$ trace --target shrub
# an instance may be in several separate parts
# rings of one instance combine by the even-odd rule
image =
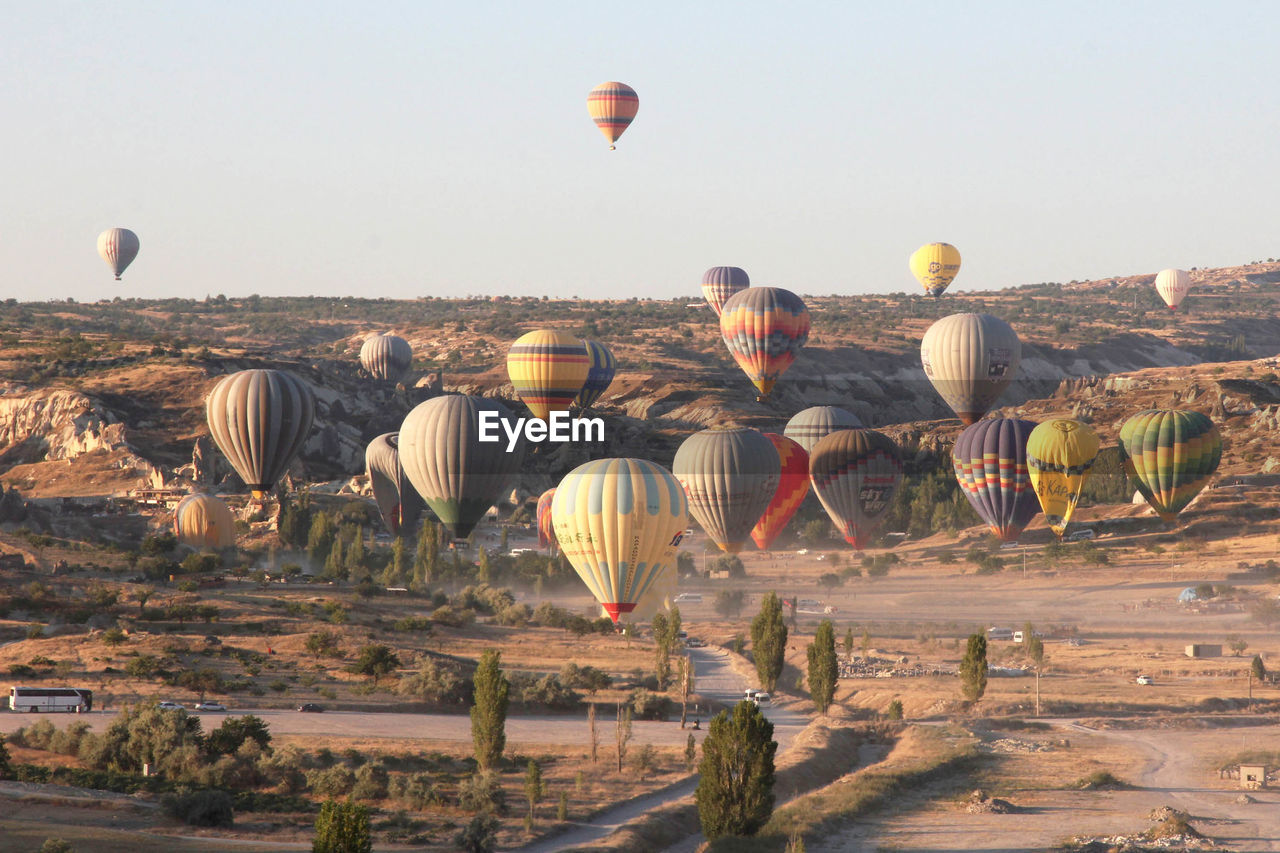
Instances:
[[[209,790],[200,790],[167,795],[161,799],[162,806],[168,814],[192,826],[211,827],[231,827],[234,823],[234,809],[232,796],[225,791]]]
[[[444,797],[429,773],[421,772],[405,776],[397,776],[392,780],[389,790],[392,797],[403,802],[407,807],[416,811],[421,811],[433,806],[443,805]]]
[[[101,637],[102,642],[109,646],[117,646],[127,641],[127,636],[119,627],[115,627],[105,630]]]
[[[352,797],[361,800],[381,800],[387,798],[389,791],[389,784],[390,778],[387,770],[379,763],[369,763],[360,766],[355,775],[355,784],[352,790]]]
[[[355,786],[355,776],[347,767],[339,765],[324,769],[311,770],[306,773],[306,779],[307,787],[318,796],[333,798],[348,795]]]
[[[459,787],[459,805],[464,811],[478,812],[493,812],[500,815],[506,813],[506,796],[498,781],[496,774],[490,771],[478,771],[463,781]]]
[[[46,838],[36,853],[75,853],[74,847],[62,838]]]

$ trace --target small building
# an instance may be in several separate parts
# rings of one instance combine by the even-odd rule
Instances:
[[[1201,658],[1222,657],[1222,644],[1188,644],[1185,648],[1185,655],[1190,658]]]
[[[1240,784],[1242,788],[1253,790],[1261,789],[1266,787],[1266,765],[1241,764],[1239,768],[1239,774]]]

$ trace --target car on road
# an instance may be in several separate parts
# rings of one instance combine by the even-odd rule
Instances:
[[[1077,530],[1067,535],[1064,541],[1073,541],[1090,540],[1094,539],[1096,535],[1094,530],[1086,527],[1085,529]]]
[[[809,549],[803,548],[796,551],[795,553],[802,556],[809,554]]]
[[[322,705],[315,703],[305,703],[298,706],[297,711],[302,712],[319,713],[325,710]]]
[[[227,709],[225,705],[215,702],[206,701],[198,703],[194,706],[194,710],[198,711],[213,712],[225,712]]]
[[[690,637],[684,641],[684,645],[688,648],[702,648],[706,646],[705,642],[695,637]]]
[[[158,708],[161,710],[185,710],[181,704],[176,702],[166,700],[158,703]]]
[[[699,593],[680,593],[674,598],[674,603],[702,603],[704,597]]]
[[[1143,674],[1137,676],[1136,683],[1140,685],[1154,685],[1154,679],[1149,675]]]

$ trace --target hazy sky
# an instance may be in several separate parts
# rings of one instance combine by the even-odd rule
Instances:
[[[919,244],[942,239],[958,245],[965,259],[955,289],[1152,272],[1167,266],[1218,266],[1280,255],[1280,49],[1280,3],[868,3],[636,2],[626,3],[46,2],[3,0],[0,60],[3,296],[27,299],[262,293],[406,297],[482,293],[595,296],[696,296],[703,269],[724,263],[745,267],[755,282],[816,294],[914,290],[906,259]],[[624,80],[640,93],[640,114],[612,153],[586,113],[585,96],[594,84]],[[118,284],[95,252],[96,235],[117,224],[139,233],[142,253]]]

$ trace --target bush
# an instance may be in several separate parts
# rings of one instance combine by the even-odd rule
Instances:
[[[668,697],[640,688],[632,692],[628,700],[632,707],[635,718],[651,720],[666,720],[668,716],[670,701]]]
[[[231,827],[234,823],[234,808],[232,796],[225,791],[209,790],[202,790],[167,795],[161,798],[161,805],[168,814],[192,826],[211,827]]]
[[[372,853],[372,842],[369,812],[367,807],[348,802],[342,804],[329,799],[321,808],[315,822],[315,836],[312,848],[313,853]]]
[[[390,778],[386,769],[378,763],[370,763],[360,766],[355,775],[355,784],[352,790],[352,797],[361,800],[381,800],[387,798],[389,791],[389,784]]]
[[[75,853],[74,847],[68,842],[60,838],[47,838],[38,849],[36,853]]]
[[[476,615],[474,610],[457,608],[451,605],[445,605],[436,609],[430,616],[433,621],[449,627],[460,628],[472,624],[475,620]]]
[[[522,702],[527,705],[536,704],[555,710],[568,710],[576,708],[581,704],[581,695],[563,685],[557,675],[549,674],[524,685],[520,693]],[[513,686],[519,687],[514,676],[512,680]]]
[[[117,646],[127,641],[127,636],[118,626],[105,630],[101,636],[103,643],[109,646]]]
[[[889,720],[902,720],[904,715],[904,710],[901,700],[894,699],[889,704],[886,715]]]
[[[416,774],[397,776],[392,780],[389,790],[392,797],[403,802],[409,808],[416,811],[422,811],[430,807],[444,804],[444,797],[429,773],[421,772]]]
[[[324,769],[311,770],[306,773],[306,780],[307,786],[315,795],[327,798],[334,798],[350,794],[355,785],[355,776],[347,767],[339,765]]]
[[[458,704],[466,701],[469,691],[467,681],[459,671],[456,664],[441,662],[427,656],[421,663],[417,671],[405,676],[400,680],[398,689],[401,694],[440,704]]]
[[[506,796],[498,781],[496,774],[492,772],[478,771],[463,781],[459,787],[459,805],[463,810],[477,813],[492,812],[501,815],[506,813]]]

